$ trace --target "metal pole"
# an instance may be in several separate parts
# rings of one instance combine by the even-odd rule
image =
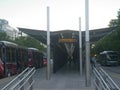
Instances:
[[[80,75],[82,78],[82,40],[81,27],[81,18],[79,18],[79,56],[80,68]]]
[[[49,32],[50,27],[49,22],[50,22],[49,17],[50,16],[49,13],[49,7],[47,7],[47,80],[50,80],[50,30]]]
[[[85,19],[86,29],[85,27],[86,31],[86,87],[90,87],[91,85],[90,71],[90,49],[89,36],[89,0],[85,0]]]

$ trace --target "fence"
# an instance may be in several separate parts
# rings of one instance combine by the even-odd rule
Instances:
[[[35,73],[35,68],[27,68],[15,78],[9,83],[4,87],[0,90],[33,90],[33,84],[34,82],[32,78],[34,73]]]
[[[94,67],[93,70],[93,72],[95,76],[95,82],[96,90],[120,90],[120,89],[117,85],[107,73],[100,67]]]

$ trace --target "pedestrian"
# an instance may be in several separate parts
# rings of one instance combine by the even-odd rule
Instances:
[[[92,68],[95,67],[96,61],[95,57],[93,56],[90,61],[91,63]]]
[[[18,75],[21,71],[21,69],[22,65],[21,67],[21,61],[19,60],[17,60],[17,67]]]

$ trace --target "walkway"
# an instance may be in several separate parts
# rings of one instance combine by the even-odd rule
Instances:
[[[64,67],[64,68],[60,70],[60,71],[55,74],[52,73],[51,75],[51,79],[50,80],[46,80],[46,68],[38,69],[35,74],[34,77],[35,82],[33,86],[33,90],[95,90],[95,88],[93,84],[93,77],[91,77],[91,85],[92,83],[91,87],[85,87],[85,75],[82,76],[84,77],[80,77],[79,72],[79,71],[71,67]]]

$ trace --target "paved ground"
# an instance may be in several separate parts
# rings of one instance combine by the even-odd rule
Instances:
[[[16,75],[14,76],[8,77],[1,79],[0,80],[0,90],[12,80],[16,77]]]
[[[72,67],[69,67],[67,66],[65,67],[55,74],[52,73],[51,75],[51,79],[50,80],[46,80],[46,68],[38,69],[34,76],[34,78],[35,82],[33,86],[34,90],[94,90],[95,86],[94,88],[93,80],[94,82],[93,77],[91,77],[92,81],[91,80],[91,84],[92,82],[91,87],[85,87],[85,75],[82,76],[84,77],[80,77],[79,72],[78,70]]]
[[[120,88],[120,66],[105,66],[107,67],[102,67],[110,76]]]
[[[35,74],[33,80],[34,78],[35,82],[33,86],[33,90],[95,90],[95,87],[93,82],[94,80],[92,73],[91,76],[91,87],[85,87],[85,75],[83,71],[83,75],[84,76],[80,77],[79,72],[80,71],[76,69],[78,68],[73,68],[76,66],[67,66],[63,68],[60,71],[55,74],[51,73],[51,78],[50,80],[46,80],[46,68],[42,68],[37,70]],[[120,85],[120,66],[116,66],[118,67],[102,67],[112,78],[116,83],[116,85],[117,83],[119,87]],[[0,89],[13,79],[15,77],[7,77],[9,78],[0,79]]]

